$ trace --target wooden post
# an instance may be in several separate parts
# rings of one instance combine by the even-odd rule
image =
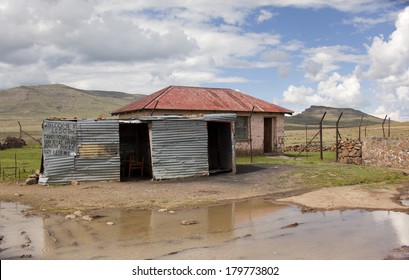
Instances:
[[[250,142],[250,151],[251,163],[253,163],[253,154],[252,139],[252,135],[251,126],[252,116],[254,112],[255,106],[254,107],[253,105],[252,110],[250,114],[249,121],[249,126],[250,140],[249,138]]]
[[[321,120],[319,124],[320,141],[320,159],[323,160],[323,141],[322,128],[322,124],[324,119],[327,112],[324,112],[324,113]]]
[[[367,132],[368,120],[366,121],[365,130],[365,139],[367,136]]]
[[[383,137],[385,137],[385,132],[384,125],[387,118],[387,115],[386,115],[383,121],[382,125]]]
[[[363,116],[362,116],[360,121],[359,130],[359,135],[358,140],[361,141],[361,129],[363,118]]]
[[[306,141],[305,146],[306,148],[308,144],[308,124],[306,124],[306,131],[305,138],[306,136],[305,143]],[[306,150],[306,155],[308,161],[308,150]]]
[[[15,152],[15,179],[17,179],[17,156]]]
[[[22,139],[22,127],[19,121],[18,120],[19,128],[19,139]]]
[[[341,112],[339,117],[336,123],[336,161],[337,163],[339,159],[338,155],[339,147],[339,122],[343,114],[343,112]]]

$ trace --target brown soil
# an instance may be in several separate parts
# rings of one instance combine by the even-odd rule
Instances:
[[[397,185],[374,189],[357,186],[334,187],[316,190],[308,189],[295,185],[288,176],[292,167],[280,165],[239,165],[237,175],[229,174],[218,174],[207,177],[161,181],[141,180],[122,182],[90,182],[60,186],[54,186],[26,185],[22,182],[18,183],[0,183],[0,201],[13,201],[23,203],[32,206],[32,213],[47,213],[51,212],[64,213],[71,213],[76,210],[86,210],[106,208],[138,208],[153,209],[164,208],[171,209],[215,204],[233,200],[238,200],[261,196],[274,200],[299,204],[311,209],[337,209],[354,208],[408,211],[409,207],[402,206],[398,200],[400,194],[409,193],[409,186]]]

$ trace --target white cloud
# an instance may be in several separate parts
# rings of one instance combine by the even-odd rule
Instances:
[[[283,94],[284,99],[282,100],[285,102],[293,104],[300,104],[304,105],[311,104],[321,104],[322,100],[321,97],[315,94],[315,90],[312,88],[303,86],[297,87],[291,84]]]
[[[305,71],[305,77],[311,80],[316,81],[327,79],[329,75],[340,68],[339,63],[349,63],[354,64],[361,63],[365,63],[365,55],[357,54],[356,50],[348,46],[342,45],[337,45],[333,46],[327,46],[315,48],[308,49],[304,51],[304,61],[302,67]]]
[[[370,17],[356,16],[351,19],[345,20],[342,22],[345,24],[354,26],[358,31],[362,32],[371,28],[379,24],[387,23],[390,22],[394,22],[395,19],[397,14],[396,12],[391,12],[380,15],[376,15],[375,17]]]
[[[113,81],[118,78],[115,73],[108,73],[107,63],[113,63],[115,69],[122,74],[117,76],[134,79],[135,69],[145,69],[150,75],[148,80],[161,81],[165,86],[174,81],[201,83],[213,81],[247,81],[244,78],[226,75],[218,69],[222,67],[236,67],[240,68],[257,67],[277,67],[277,63],[265,61],[259,56],[280,43],[280,36],[276,34],[245,31],[240,27],[252,10],[258,6],[250,3],[222,2],[196,1],[191,5],[182,1],[131,1],[34,0],[29,2],[21,0],[3,0],[0,12],[0,38],[0,62],[4,65],[28,65],[37,65],[53,82],[82,84],[90,87],[110,83],[109,89],[114,89],[117,85]],[[154,77],[159,68],[171,73],[167,76]],[[6,71],[1,71],[0,81],[9,81]],[[91,73],[99,73],[101,78],[100,82],[96,76],[87,75],[82,69],[86,69]],[[12,80],[15,86],[25,82],[24,78],[20,83],[17,74]],[[0,88],[10,87],[11,82],[2,82]],[[146,62],[151,62],[152,66],[146,68]],[[213,19],[224,20],[215,24]],[[108,81],[102,78],[109,75],[111,77]],[[85,76],[92,80],[86,82]]]
[[[258,17],[257,18],[257,23],[261,23],[272,18],[275,14],[268,10],[263,9],[259,11],[261,12],[260,13]]]
[[[178,0],[141,0],[137,1],[119,0],[115,1],[101,0],[0,0],[0,88],[30,83],[37,84],[49,82],[64,83],[74,86],[134,92],[147,91],[173,83],[196,84],[215,82],[248,82],[247,79],[222,70],[228,68],[277,68],[281,76],[286,76],[291,71],[294,54],[304,48],[304,42],[290,38],[285,38],[272,31],[252,31],[248,21],[254,23],[255,19],[262,22],[275,16],[273,7],[323,8],[328,7],[347,12],[372,11],[387,7],[391,3],[381,0],[359,0],[353,1],[325,0],[259,0],[247,1],[227,0],[223,1],[209,0],[186,1]],[[345,46],[334,46],[326,49],[320,48],[307,50],[304,65],[310,80],[328,79],[333,71],[339,70],[338,63],[358,61],[361,57]]]
[[[346,76],[342,76],[337,73],[333,73],[328,79],[319,82],[316,89],[309,87],[301,86],[297,87],[293,85],[289,86],[287,90],[283,94],[283,102],[292,104],[296,106],[300,106],[303,108],[313,105],[322,105],[336,107],[347,107],[358,108],[366,104],[366,101],[361,92],[361,88],[359,79],[354,74]]]
[[[367,48],[371,63],[368,72],[369,77],[377,79],[384,79],[400,76],[408,71],[409,63],[409,7],[399,14],[395,25],[396,29],[385,42],[383,36],[375,37],[373,40],[372,45]]]
[[[409,120],[409,101],[408,97],[409,79],[409,6],[398,14],[395,26],[395,31],[386,39],[382,36],[378,36],[374,38],[371,46],[368,46],[368,54],[370,61],[370,65],[366,74],[368,78],[375,80],[378,86],[378,92],[375,96],[381,105],[375,110],[375,114],[387,114],[394,117],[398,120]]]
[[[50,82],[48,75],[42,66],[34,65],[27,65],[21,66],[9,65],[0,63],[0,85],[4,86],[4,88],[9,88],[14,87],[17,85],[39,85],[51,83]]]

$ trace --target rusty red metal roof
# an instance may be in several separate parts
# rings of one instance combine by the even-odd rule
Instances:
[[[251,96],[232,89],[220,88],[193,87],[183,86],[169,86],[145,97],[136,100],[118,109],[111,113],[113,115],[118,115],[123,113],[127,113],[144,110],[175,110],[198,111],[212,111],[235,112],[260,112],[292,114],[293,111]]]

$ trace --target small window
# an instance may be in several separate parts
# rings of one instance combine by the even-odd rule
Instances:
[[[248,121],[249,117],[245,116],[238,116],[236,119],[235,134],[235,138],[238,140],[247,140],[248,138]]]

